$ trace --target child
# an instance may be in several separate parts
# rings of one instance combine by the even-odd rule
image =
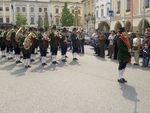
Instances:
[[[143,67],[148,67],[150,54],[150,49],[148,48],[148,44],[146,43],[144,44],[143,53]]]

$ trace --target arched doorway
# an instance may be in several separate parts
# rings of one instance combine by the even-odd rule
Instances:
[[[149,24],[148,20],[145,19],[144,22],[144,32],[145,30],[145,29],[150,27],[150,22]],[[142,33],[142,27],[143,21],[142,19],[139,23],[138,28],[139,32]]]
[[[125,26],[126,31],[131,31],[131,22],[130,21],[126,21]]]
[[[102,22],[100,22],[98,26],[98,30],[101,32],[109,32],[110,31],[110,27],[108,23],[104,21]]]
[[[122,26],[120,22],[116,22],[115,27],[114,26],[115,31],[118,31],[121,27],[122,29]]]

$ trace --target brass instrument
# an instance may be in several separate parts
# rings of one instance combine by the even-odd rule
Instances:
[[[25,38],[23,45],[25,50],[26,49],[27,50],[31,48],[32,44],[32,42],[31,38],[35,36],[35,34],[31,33]]]
[[[43,33],[42,36],[43,36],[42,40],[46,40],[46,41],[50,42],[50,40],[46,33]]]
[[[11,41],[11,35],[14,30],[15,29],[12,29],[7,33],[6,38],[7,41]]]
[[[18,42],[19,42],[20,34],[21,30],[22,32],[22,27],[20,27],[18,31],[16,33],[15,41]]]

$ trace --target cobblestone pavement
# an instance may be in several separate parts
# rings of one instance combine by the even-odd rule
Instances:
[[[86,47],[87,51],[90,51],[90,54],[80,55],[78,56],[79,60],[78,62],[73,62],[71,53],[68,53],[67,64],[59,62],[57,66],[50,64],[49,57],[47,62],[48,66],[44,67],[40,66],[39,57],[36,58],[36,62],[32,64],[32,68],[28,70],[24,69],[23,65],[17,65],[13,62],[9,62],[4,59],[0,59],[0,113],[150,113],[150,90],[149,86],[150,80],[150,68],[143,68],[135,66],[129,65],[126,71],[126,78],[128,81],[128,83],[122,85],[117,83],[117,71],[118,61],[112,61],[106,58],[104,59],[93,56],[89,47]],[[58,60],[61,58],[58,56]]]

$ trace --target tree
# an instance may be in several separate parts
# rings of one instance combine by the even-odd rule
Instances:
[[[46,31],[49,27],[48,14],[49,13],[45,12],[44,23],[44,27]]]
[[[27,24],[27,19],[22,13],[18,12],[16,15],[16,24],[19,28],[20,27]]]
[[[38,28],[44,27],[43,26],[43,20],[41,16],[39,14],[38,20],[37,24],[38,22]]]
[[[65,2],[64,7],[62,11],[62,15],[60,20],[62,25],[63,26],[72,26],[74,21],[74,16],[72,15],[67,7],[67,2],[66,4]]]

